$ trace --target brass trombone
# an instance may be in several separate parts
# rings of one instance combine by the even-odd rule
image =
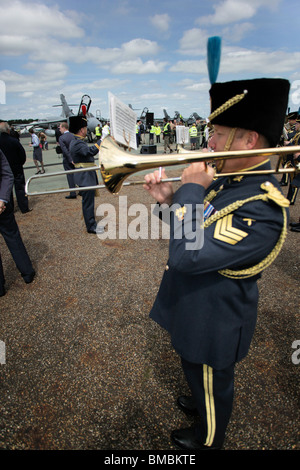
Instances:
[[[181,150],[173,155],[164,156],[160,155],[148,157],[137,155],[131,155],[120,148],[111,137],[106,137],[100,146],[99,155],[99,166],[95,166],[40,175],[35,175],[28,179],[26,183],[25,190],[28,196],[74,191],[78,190],[82,191],[100,189],[106,188],[110,193],[115,194],[119,193],[123,185],[132,185],[145,184],[144,180],[140,181],[131,181],[125,182],[128,176],[138,172],[163,166],[170,166],[188,164],[195,162],[208,162],[227,159],[248,157],[255,156],[278,156],[278,160],[275,168],[268,170],[246,171],[216,174],[216,178],[221,176],[269,174],[296,173],[300,170],[296,168],[280,168],[281,160],[283,156],[287,154],[300,153],[300,146],[279,147],[242,151],[210,152],[190,152]],[[38,192],[29,192],[29,185],[31,181],[37,178],[42,178],[86,171],[96,171],[100,171],[104,184],[100,185],[84,187],[68,188]],[[181,177],[162,179],[162,182],[175,181],[180,181]]]

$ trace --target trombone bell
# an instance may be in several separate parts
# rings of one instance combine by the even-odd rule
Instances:
[[[125,179],[132,174],[141,171],[156,168],[163,165],[168,166],[185,163],[186,159],[187,158],[178,156],[174,158],[170,157],[163,157],[160,155],[151,157],[150,161],[148,157],[144,157],[140,155],[131,155],[120,148],[111,137],[107,136],[100,145],[99,156],[99,163],[100,171],[104,184],[109,191],[114,194],[119,192]]]

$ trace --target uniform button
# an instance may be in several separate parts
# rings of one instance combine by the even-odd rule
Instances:
[[[166,264],[165,270],[168,271],[169,270],[169,266],[167,265]]]

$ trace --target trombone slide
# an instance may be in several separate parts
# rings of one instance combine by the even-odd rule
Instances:
[[[83,191],[107,188],[109,192],[114,194],[118,193],[123,185],[131,185],[144,184],[144,181],[132,181],[125,183],[126,178],[134,173],[164,166],[170,166],[188,164],[195,162],[211,162],[219,160],[251,157],[252,156],[262,156],[266,157],[274,156],[278,156],[278,162],[275,170],[242,171],[238,172],[216,174],[215,177],[264,174],[296,173],[300,170],[296,168],[279,168],[282,156],[289,154],[300,153],[300,146],[280,147],[259,149],[242,151],[210,152],[189,152],[184,150],[180,153],[166,156],[158,155],[154,157],[135,155],[131,155],[123,150],[115,143],[111,137],[106,137],[100,146],[99,155],[99,166],[96,166],[40,175],[35,175],[28,179],[25,186],[26,195],[30,196],[68,192],[71,191]],[[86,171],[96,171],[100,171],[104,184],[95,186],[69,188],[38,192],[29,192],[29,185],[32,180],[36,179]],[[180,178],[168,178],[162,180],[162,182],[173,181],[180,181]]]

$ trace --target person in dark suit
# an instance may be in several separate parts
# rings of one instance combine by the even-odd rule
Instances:
[[[75,168],[71,157],[69,148],[71,141],[75,138],[73,134],[69,132],[69,126],[67,122],[61,123],[59,128],[61,135],[59,138],[59,144],[61,148],[63,156],[63,164],[65,171],[73,170]],[[75,186],[74,178],[74,174],[67,174],[68,184],[70,188],[74,188]],[[76,191],[71,191],[68,197],[67,195],[65,199],[72,199],[76,198]]]
[[[290,112],[287,116],[287,124],[285,128],[284,127],[283,145],[296,145],[292,143],[297,132],[296,129],[296,123],[298,116],[298,112]],[[284,156],[282,164],[284,168],[287,168],[293,166],[294,162],[293,154],[289,154]],[[287,186],[290,179],[288,173],[283,173],[280,183],[280,186]]]
[[[0,149],[0,231],[12,256],[17,267],[26,283],[31,283],[35,275],[35,270],[34,270],[30,259],[23,242],[14,216],[13,209],[10,202],[11,198],[11,194],[14,178],[8,162],[3,152]],[[0,296],[5,295],[5,279],[1,256],[0,257]]]
[[[87,119],[80,115],[69,117],[69,126],[70,132],[74,133],[75,138],[71,141],[69,149],[70,151],[70,155],[76,169],[85,168],[95,166],[95,155],[99,152],[100,144],[100,139],[96,144],[89,146],[84,140],[87,134]],[[95,211],[94,206],[95,190],[87,190],[85,191],[80,191],[82,198],[82,210],[87,232],[95,234],[104,232],[104,228],[100,226],[97,227],[97,223],[95,219]],[[75,184],[79,187],[98,186],[98,180],[96,171],[83,171],[74,174],[74,178]]]
[[[257,314],[258,294],[257,282],[263,270],[271,264],[280,251],[287,231],[289,201],[281,193],[280,186],[275,176],[255,174],[255,170],[270,169],[268,157],[258,155],[240,158],[217,160],[217,171],[221,176],[214,179],[214,169],[202,162],[193,163],[183,171],[180,188],[175,192],[170,182],[156,184],[166,177],[164,170],[160,176],[158,171],[145,175],[145,187],[158,203],[157,210],[161,217],[165,211],[170,212],[170,235],[169,258],[157,296],[149,316],[170,333],[172,345],[181,358],[182,367],[192,395],[178,397],[179,408],[187,413],[201,416],[193,427],[173,431],[171,437],[174,444],[180,448],[192,451],[222,448],[232,409],[233,400],[235,364],[247,355],[255,328]],[[254,150],[277,146],[281,135],[287,106],[290,83],[281,79],[255,79],[213,84],[210,90],[211,106],[210,124],[214,130],[209,142],[210,149],[216,152]],[[235,176],[234,172],[241,172],[246,170],[253,171],[253,175]],[[204,218],[199,215],[199,204],[204,210]],[[221,177],[227,172],[233,175]]]
[[[28,203],[28,198],[25,193],[25,177],[23,167],[26,161],[26,153],[21,143],[15,138],[10,136],[10,128],[8,122],[0,122],[0,148],[3,152],[7,159],[14,176],[14,185],[17,202],[18,206],[22,213],[26,213],[30,211]],[[11,193],[11,202],[13,206],[13,193]]]

